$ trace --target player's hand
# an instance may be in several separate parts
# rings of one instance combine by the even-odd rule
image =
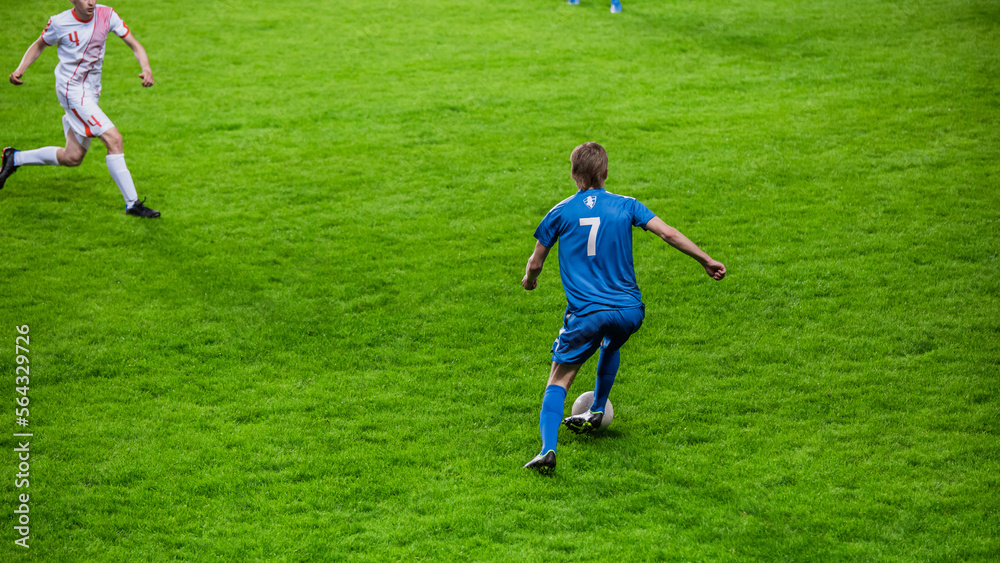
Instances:
[[[711,277],[716,280],[720,280],[724,278],[726,271],[725,266],[721,263],[713,260],[707,263],[704,267],[707,274]]]
[[[23,77],[23,71],[21,72],[15,71],[9,75],[9,81],[14,85],[22,85],[24,81],[20,79]]]
[[[154,85],[154,81],[153,74],[151,70],[147,70],[142,72],[139,76],[142,80],[142,87],[150,87]]]
[[[535,289],[537,286],[537,279],[531,280],[529,278],[526,274],[521,282],[522,287],[526,290],[530,291]]]

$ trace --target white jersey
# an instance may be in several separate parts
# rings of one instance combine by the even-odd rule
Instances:
[[[128,35],[129,29],[122,19],[111,7],[97,4],[93,17],[88,21],[79,20],[73,8],[51,17],[40,38],[49,46],[58,45],[59,64],[55,67],[56,88],[61,100],[66,100],[73,105],[83,102],[84,97],[98,99],[101,89],[101,75],[107,37],[110,31],[123,38]]]

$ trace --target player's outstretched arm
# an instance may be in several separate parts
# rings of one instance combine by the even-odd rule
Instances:
[[[15,85],[22,85],[24,72],[37,60],[48,45],[39,37],[28,49],[25,53],[18,67],[9,77],[10,82]]]
[[[539,242],[536,242],[535,248],[533,253],[529,259],[526,268],[526,273],[521,282],[523,288],[530,291],[537,287],[537,279],[541,272],[550,249]]]
[[[722,280],[726,273],[725,265],[714,260],[679,231],[663,222],[659,217],[655,217],[646,224],[646,229],[654,233],[671,246],[693,258],[701,264],[709,276],[716,280]]]
[[[142,87],[150,87],[154,85],[154,80],[148,56],[143,46],[135,39],[134,34],[130,33],[121,39],[130,47],[133,52],[135,57],[139,63],[142,71],[139,76],[142,80]]]

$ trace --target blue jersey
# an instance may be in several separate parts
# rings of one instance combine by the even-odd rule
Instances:
[[[634,270],[632,248],[632,226],[643,227],[655,216],[649,209],[633,198],[613,194],[601,189],[592,189],[579,192],[556,205],[544,218],[533,235],[542,245],[551,248],[558,239],[560,272],[568,303],[567,313],[585,315],[596,311],[637,307],[643,306]]]

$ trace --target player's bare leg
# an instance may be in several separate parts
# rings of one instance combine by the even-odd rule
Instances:
[[[550,371],[550,376],[547,385],[559,385],[568,391],[583,364],[563,364],[553,361]]]
[[[90,142],[86,137],[81,139],[72,131],[65,115],[63,121],[64,135],[66,139],[66,148],[53,147],[44,147],[32,150],[18,151],[9,147],[4,149],[2,166],[0,166],[0,188],[2,188],[7,178],[15,172],[20,166],[30,165],[57,165],[73,167],[78,166],[86,155]]]
[[[66,139],[66,147],[56,151],[56,159],[60,165],[70,167],[75,167],[81,164],[89,149],[90,145],[90,139],[85,137],[78,137],[70,126],[68,119],[64,115],[63,120],[64,135]]]

